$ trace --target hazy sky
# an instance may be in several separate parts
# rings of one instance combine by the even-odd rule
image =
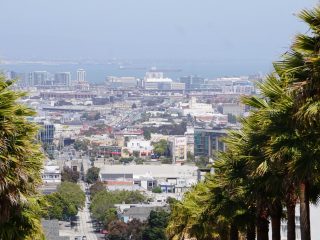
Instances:
[[[287,49],[294,34],[308,29],[293,15],[303,8],[313,6],[319,1],[313,0],[184,0],[23,0],[0,0],[0,26],[1,30],[0,57],[9,58],[38,59],[76,59],[80,58],[97,59],[123,58],[132,59],[227,59],[241,61],[274,60]]]

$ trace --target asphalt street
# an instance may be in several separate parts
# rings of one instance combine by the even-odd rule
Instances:
[[[89,210],[88,205],[89,200],[89,196],[86,196],[86,200],[85,207],[81,210],[80,210],[78,214],[79,218],[79,223],[80,225],[78,227],[78,236],[86,236],[86,239],[89,240],[96,240],[98,239],[94,231],[92,224]],[[85,184],[84,182],[80,182],[81,187],[84,192],[85,192]]]

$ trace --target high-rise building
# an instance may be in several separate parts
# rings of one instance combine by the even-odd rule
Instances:
[[[71,73],[69,72],[59,72],[54,74],[54,85],[69,86],[70,86],[71,80]]]
[[[223,141],[222,140],[227,134],[227,130],[225,129],[211,129],[195,128],[194,131],[194,155],[196,156],[200,156],[215,157],[217,152],[220,151],[225,151],[226,147]]]
[[[19,74],[17,72],[13,71],[8,71],[7,73],[6,71],[6,76],[9,80],[13,80],[19,78]]]
[[[185,89],[188,90],[200,89],[202,84],[204,84],[204,78],[197,76],[183,76],[185,77],[180,77],[180,83],[185,83]]]
[[[25,87],[29,87],[30,85],[28,77],[28,75],[24,73],[20,73],[13,71],[9,71],[5,73],[7,74],[6,75],[7,79],[12,80],[16,80],[16,86],[24,88]]]
[[[38,123],[40,126],[40,130],[38,135],[38,139],[44,144],[48,144],[49,145],[53,144],[55,129],[54,125],[52,123],[45,121],[41,122],[38,122]]]
[[[170,146],[170,150],[172,158],[173,163],[182,162],[186,161],[187,159],[187,138],[184,136],[172,136],[169,138]]]
[[[77,81],[80,82],[85,82],[86,80],[86,71],[82,69],[78,69],[77,72]]]
[[[47,71],[36,71],[31,73],[30,74],[30,80],[31,86],[43,86],[48,85],[49,77],[49,75]]]

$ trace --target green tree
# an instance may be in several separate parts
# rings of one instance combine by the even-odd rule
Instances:
[[[75,150],[79,151],[81,150],[86,152],[88,151],[88,147],[90,143],[88,140],[81,140],[77,139],[74,143],[73,145],[74,145]]]
[[[79,180],[80,174],[78,171],[73,171],[70,167],[64,166],[63,170],[61,174],[61,179],[64,183],[64,181],[76,183]]]
[[[132,162],[134,159],[133,157],[130,157],[126,158],[120,158],[119,162],[123,164],[127,164]]]
[[[95,194],[92,199],[90,209],[93,217],[98,220],[107,223],[108,213],[110,209],[113,209],[115,204],[123,203],[123,202],[127,204],[140,203],[145,201],[146,197],[139,192],[137,191],[112,191],[112,192],[105,190],[104,190]]]
[[[168,224],[166,228],[166,232],[169,239],[182,239],[194,237],[198,239],[205,239],[209,240],[220,239],[227,239],[226,226],[224,218],[219,218],[213,217],[213,213],[207,211],[210,198],[212,195],[208,196],[209,189],[207,185],[202,182],[195,186],[188,192],[184,196],[183,201],[174,201],[170,204],[171,212]],[[219,202],[219,207],[221,206]],[[210,208],[211,211],[211,205]]]
[[[113,221],[117,220],[117,209],[115,208],[109,208],[109,210],[108,208],[104,214],[104,222],[105,226],[109,226],[107,225]]]
[[[75,205],[67,199],[62,198],[61,194],[57,192],[43,196],[47,202],[47,204],[45,207],[46,211],[43,216],[44,218],[48,219],[69,220],[71,216],[72,218],[74,215],[75,217],[78,212],[78,211]]]
[[[194,236],[198,239],[212,239],[212,236],[204,236],[200,233],[205,233],[204,226],[211,225],[209,233],[222,226],[225,231],[217,231],[219,239],[239,239],[239,231],[246,231],[247,239],[255,239],[254,229],[257,229],[257,239],[261,240],[268,239],[268,225],[271,218],[272,236],[273,240],[281,239],[280,225],[284,205],[287,211],[283,213],[287,220],[288,228],[287,239],[295,240],[295,217],[294,208],[299,194],[301,235],[303,240],[310,240],[310,199],[319,197],[319,126],[320,86],[319,82],[320,70],[319,60],[320,6],[314,9],[301,11],[300,18],[308,24],[310,29],[306,34],[298,34],[291,48],[275,66],[275,71],[267,77],[266,81],[258,84],[261,92],[261,97],[244,97],[242,101],[252,109],[248,117],[241,120],[241,130],[231,131],[225,141],[228,147],[226,152],[219,154],[214,164],[214,175],[206,175],[206,179],[185,196],[181,203],[174,204],[168,231],[172,239],[180,239],[185,236]]]
[[[142,239],[147,240],[166,240],[167,238],[165,232],[165,227],[166,229],[168,223],[169,213],[168,213],[164,211],[151,211],[148,219],[147,226],[144,230],[142,234]]]
[[[162,191],[160,187],[158,185],[156,188],[155,186],[152,190],[153,193],[162,193]]]
[[[237,123],[237,117],[234,115],[230,113],[228,113],[228,121],[229,123],[233,123],[233,124]]]
[[[141,240],[142,238],[142,234],[146,226],[145,222],[140,222],[142,221],[135,219],[133,219],[127,223],[128,229],[128,235],[130,240]]]
[[[95,194],[104,190],[106,190],[106,187],[103,182],[98,182],[100,181],[96,182],[92,185],[90,187],[90,192],[91,198],[93,198]]]
[[[45,196],[45,198],[47,202],[47,210],[44,217],[48,219],[55,219],[62,220],[63,218],[64,213],[63,211],[65,206],[60,194],[56,193],[52,193]]]
[[[299,186],[299,190],[301,225],[301,240],[311,240],[310,229],[310,206],[309,208],[311,186],[313,182],[317,182],[319,171],[318,159],[319,153],[319,141],[320,125],[318,120],[320,111],[320,100],[319,93],[320,91],[319,76],[320,69],[319,64],[319,35],[320,7],[318,6],[310,10],[304,10],[299,14],[299,18],[306,23],[309,30],[307,33],[297,35],[294,40],[290,50],[285,54],[281,60],[275,64],[276,69],[282,77],[286,77],[289,84],[288,89],[294,96],[294,118],[296,130],[302,138],[300,149],[301,157],[291,162],[290,167],[292,173],[296,175],[296,178],[300,180]]]
[[[117,220],[111,221],[108,225],[109,234],[108,235],[108,239],[121,240],[128,240],[126,239],[135,240],[139,240],[143,239],[142,234],[146,226],[146,224],[137,219],[133,219],[127,223]]]
[[[209,162],[209,158],[204,156],[200,156],[200,158],[196,160],[196,166],[201,167],[202,167],[202,168],[207,166]]]
[[[187,153],[187,161],[190,162],[194,162],[195,158],[193,154],[189,151]]]
[[[133,155],[135,158],[139,158],[140,156],[140,152],[138,151],[133,151]]]
[[[109,232],[108,237],[109,240],[127,240],[128,238],[128,226],[124,222],[117,220],[109,223],[108,228]]]
[[[150,140],[151,138],[151,134],[150,129],[149,131],[146,127],[144,130],[143,128],[143,133],[144,137],[146,140]]]
[[[30,123],[26,118],[36,115],[34,111],[17,101],[26,94],[20,92],[16,92],[12,90],[13,81],[7,81],[4,76],[0,74],[0,147],[1,151],[0,156],[1,160],[0,169],[0,216],[0,239],[41,239],[42,233],[40,221],[40,215],[38,211],[40,207],[36,199],[38,188],[41,183],[41,170],[43,162],[43,156],[40,150],[40,146],[36,142],[36,138],[38,131],[36,124]]]
[[[155,153],[161,156],[165,156],[168,155],[168,151],[169,147],[168,141],[167,141],[163,139],[162,139],[158,142],[153,142],[152,144],[154,147],[154,151],[153,149],[154,153]]]
[[[90,184],[97,182],[99,178],[99,175],[100,169],[96,167],[92,167],[88,169],[86,176],[86,181]]]
[[[172,164],[172,158],[166,157],[160,157],[160,162],[163,164]]]
[[[291,96],[287,93],[281,78],[270,75],[264,83],[259,86],[263,97],[252,97],[242,99],[245,103],[253,108],[248,118],[242,120],[242,129],[231,131],[225,141],[228,147],[227,152],[219,154],[214,164],[214,175],[208,175],[203,183],[198,184],[195,189],[186,195],[182,203],[174,205],[172,212],[172,220],[169,225],[169,237],[190,236],[202,239],[213,239],[218,236],[223,239],[229,235],[229,239],[238,239],[239,231],[246,229],[247,239],[255,239],[254,224],[257,223],[257,239],[268,239],[268,220],[271,216],[273,239],[280,239],[280,226],[282,214],[282,203],[293,196],[292,191],[296,185],[287,165],[293,159],[297,159],[297,144],[301,144],[301,140],[288,122],[293,108]],[[294,225],[294,221],[290,223],[289,219],[294,219],[294,215],[288,216],[288,229]],[[295,206],[294,197],[289,204]],[[209,226],[209,232],[206,231],[205,226]],[[287,204],[287,210],[291,209]]]
[[[145,160],[141,158],[137,158],[134,160],[137,165],[142,165],[145,161]]]
[[[126,155],[130,155],[130,153],[128,149],[126,147],[124,150],[123,148],[123,153]]]
[[[110,209],[114,207],[114,204],[118,203],[117,202],[116,197],[111,193],[105,190],[104,190],[96,193],[93,197],[91,201],[90,210],[94,218],[100,221],[105,221],[105,214],[109,208]]]
[[[78,210],[83,208],[85,204],[85,193],[81,190],[80,186],[74,183],[70,182],[63,182],[58,186],[57,191],[60,194],[63,201],[67,202],[76,207],[77,212]]]
[[[293,118],[293,110],[294,108],[292,95],[286,92],[286,80],[275,74],[270,75],[264,83],[258,84],[264,97],[265,98],[252,97],[243,99],[245,104],[256,108],[244,124],[248,128],[247,132],[251,132],[250,137],[259,143],[255,145],[256,151],[260,157],[250,162],[256,169],[255,175],[257,179],[261,178],[262,181],[258,181],[258,186],[263,188],[264,194],[270,197],[269,203],[267,207],[271,217],[272,225],[272,231],[275,239],[280,239],[280,220],[282,213],[282,200],[286,203],[288,223],[288,239],[292,239],[295,235],[295,212],[294,210],[296,202],[295,191],[297,184],[296,178],[290,171],[289,165],[292,160],[302,155],[298,153],[302,140],[295,129],[293,122],[288,121]],[[270,188],[270,184],[278,187]],[[253,146],[247,146],[247,148],[253,148]]]

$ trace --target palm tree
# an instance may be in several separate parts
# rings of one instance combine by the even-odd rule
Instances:
[[[39,216],[33,213],[32,209],[38,205],[36,201],[31,200],[37,193],[37,188],[41,182],[41,178],[40,171],[42,167],[42,154],[39,147],[35,142],[37,131],[37,126],[27,121],[26,118],[35,114],[32,110],[18,103],[17,100],[25,94],[16,92],[11,89],[13,81],[6,81],[4,76],[0,74],[0,147],[1,151],[0,156],[0,216],[1,214],[0,223],[1,233],[4,239],[21,239],[18,237],[8,237],[20,231],[20,236],[24,235],[26,239],[37,232],[41,232]]]
[[[260,176],[271,174],[263,183],[265,187],[271,189],[267,186],[273,186],[270,193],[273,197],[271,203],[274,203],[269,207],[271,216],[277,222],[276,226],[272,223],[274,239],[280,239],[280,234],[281,202],[284,200],[286,208],[288,227],[287,239],[295,240],[295,207],[297,199],[295,192],[299,183],[295,177],[295,173],[290,172],[290,163],[301,157],[301,142],[302,140],[296,130],[294,122],[294,99],[292,94],[287,91],[287,78],[281,77],[276,67],[276,72],[268,76],[267,80],[259,85],[263,97],[252,97],[244,98],[243,102],[255,109],[247,121],[250,122],[250,118],[255,120],[252,125],[260,126],[260,134],[267,137],[264,142],[259,144],[259,148],[261,148],[264,160],[257,168]],[[278,190],[275,186],[279,186]],[[268,179],[272,180],[271,183]],[[257,128],[255,131],[258,132]]]
[[[296,144],[301,142],[289,120],[292,113],[293,101],[290,94],[286,93],[285,82],[275,74],[269,76],[267,80],[259,86],[262,92],[263,97],[256,97],[244,98],[243,102],[252,107],[251,115],[247,118],[242,120],[242,129],[230,132],[225,141],[228,147],[227,153],[220,153],[214,164],[214,175],[208,175],[205,181],[201,184],[205,187],[199,188],[187,194],[183,202],[173,211],[176,215],[174,222],[178,226],[174,232],[181,233],[181,229],[190,236],[198,236],[198,239],[204,239],[197,232],[203,232],[203,226],[210,223],[214,226],[224,226],[229,232],[229,239],[238,239],[238,232],[246,230],[248,239],[255,239],[254,225],[255,221],[257,225],[257,236],[259,240],[268,239],[268,220],[270,215],[272,223],[273,240],[280,239],[280,228],[283,203],[287,205],[288,227],[288,239],[293,240],[295,236],[295,220],[294,210],[295,204],[294,191],[296,187],[295,179],[289,174],[288,163],[298,156]],[[221,239],[227,231],[218,232]]]
[[[311,239],[310,232],[310,212],[309,205],[310,185],[318,175],[319,163],[318,159],[319,151],[319,141],[320,127],[319,123],[320,103],[320,84],[319,80],[320,74],[320,60],[319,56],[320,44],[320,5],[311,10],[303,10],[298,16],[307,24],[310,29],[307,34],[297,34],[289,52],[284,55],[282,60],[275,64],[275,65],[282,77],[286,76],[290,84],[289,89],[295,96],[294,106],[295,108],[295,119],[297,122],[297,130],[302,139],[301,149],[302,156],[291,164],[291,170],[296,173],[300,183],[300,191],[299,195],[300,203],[301,227],[301,236],[303,240],[307,240]]]
[[[290,51],[283,56],[282,60],[274,64],[275,72],[269,76],[266,81],[259,85],[262,95],[261,97],[254,97],[244,98],[243,102],[253,109],[249,117],[242,120],[242,128],[238,131],[232,131],[226,139],[228,150],[225,154],[220,154],[214,165],[215,169],[214,175],[207,178],[204,184],[207,194],[199,194],[205,190],[191,192],[176,211],[176,216],[180,216],[179,211],[189,220],[179,225],[191,236],[198,235],[198,239],[204,239],[197,233],[209,221],[216,227],[222,223],[229,231],[229,238],[238,239],[238,230],[243,231],[240,219],[247,215],[252,220],[252,212],[256,213],[257,237],[260,240],[268,239],[268,220],[271,216],[273,239],[280,239],[280,226],[283,206],[285,206],[288,228],[287,239],[295,240],[295,207],[298,196],[300,201],[301,231],[302,240],[310,240],[310,212],[309,208],[310,194],[319,195],[319,177],[320,129],[319,119],[320,105],[320,59],[319,55],[320,47],[320,6],[312,10],[303,10],[299,16],[310,26],[311,34],[302,34],[298,35]],[[244,227],[248,230],[252,229],[252,224]],[[251,209],[251,215],[243,209]],[[201,207],[205,202],[207,207]],[[205,221],[202,216],[208,216]],[[201,197],[197,198],[193,194]],[[255,234],[247,234],[251,236]]]
[[[167,234],[169,239],[176,240],[180,240],[187,239],[191,237],[194,237],[198,239],[209,240],[215,240],[221,233],[221,226],[215,223],[217,221],[209,221],[204,214],[205,208],[207,204],[208,200],[208,190],[206,185],[202,182],[196,185],[188,192],[184,196],[183,201],[174,203],[171,209],[171,213],[168,226],[167,227]]]

